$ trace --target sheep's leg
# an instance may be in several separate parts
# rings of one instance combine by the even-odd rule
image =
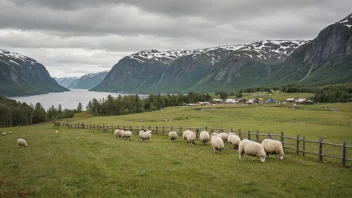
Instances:
[[[254,162],[254,157],[252,155],[252,162]]]
[[[277,156],[277,152],[276,155],[276,160],[278,160]]]

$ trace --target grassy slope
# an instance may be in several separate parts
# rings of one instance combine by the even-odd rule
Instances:
[[[112,134],[94,131],[60,128],[59,133],[55,133],[55,129],[50,125],[39,125],[30,127],[18,127],[12,129],[12,135],[0,136],[0,143],[0,196],[9,197],[8,192],[15,193],[22,190],[33,191],[37,197],[117,197],[121,196],[128,197],[257,197],[348,197],[352,192],[350,185],[352,181],[351,169],[345,169],[323,164],[296,155],[286,155],[285,161],[277,161],[269,158],[265,163],[261,163],[257,160],[253,163],[249,160],[238,161],[236,151],[228,149],[228,144],[223,154],[214,154],[208,146],[198,145],[191,147],[179,140],[175,143],[170,142],[165,136],[154,135],[150,143],[141,143],[135,136],[131,142],[113,138]],[[26,148],[19,148],[15,143],[18,137],[26,139],[30,145]]]

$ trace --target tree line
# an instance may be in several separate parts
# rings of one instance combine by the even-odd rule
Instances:
[[[48,121],[73,117],[73,115],[79,111],[78,109],[74,110],[65,109],[63,111],[60,104],[56,109],[53,105],[47,112],[39,102],[34,105],[25,103],[26,102],[20,102],[12,99],[4,98],[0,97],[0,127],[20,126],[40,123]]]
[[[119,96],[115,98],[110,95],[106,98],[100,100],[94,99],[89,102],[86,108],[87,112],[88,112],[94,115],[109,115],[107,116],[116,115],[120,115],[134,113],[139,113],[147,111],[152,111],[161,109],[165,107],[175,106],[179,106],[184,105],[190,103],[203,102],[208,101],[209,103],[212,99],[211,95],[207,93],[202,93],[190,92],[184,96],[183,94],[171,95],[170,94],[164,95],[159,94],[157,95],[151,94],[145,98],[141,98],[137,95],[133,95]]]

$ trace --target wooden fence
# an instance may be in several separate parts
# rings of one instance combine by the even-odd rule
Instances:
[[[203,128],[198,127],[166,126],[131,126],[119,125],[115,126],[111,125],[98,125],[79,123],[55,122],[54,126],[60,127],[64,127],[76,129],[83,129],[96,130],[113,133],[117,129],[128,130],[136,134],[138,134],[140,130],[144,129],[147,130],[152,130],[152,133],[155,134],[168,135],[168,131],[176,131],[180,137],[184,130],[190,130],[194,131],[199,138],[199,133],[204,130],[212,133],[215,132],[233,132],[237,135],[242,139],[246,138],[253,141],[260,142],[266,138],[279,140],[283,145],[285,152],[289,150],[293,152],[297,155],[307,156],[309,155],[314,156],[318,156],[319,161],[321,162],[325,161],[329,162],[328,158],[335,159],[335,161],[330,160],[330,162],[336,162],[336,160],[341,160],[341,166],[346,167],[346,162],[352,162],[352,146],[348,146],[345,140],[342,144],[331,143],[323,141],[323,137],[319,137],[318,141],[308,140],[303,136],[298,135],[298,133],[296,137],[285,136],[283,131],[279,134],[267,133],[268,134],[259,133],[259,131],[242,131],[241,129],[235,130],[233,128],[229,129],[205,127]]]

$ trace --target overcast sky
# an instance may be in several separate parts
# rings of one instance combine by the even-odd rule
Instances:
[[[89,73],[108,70],[123,57],[132,53],[147,49],[167,50],[172,49],[194,49],[225,45],[250,43],[256,41],[270,39],[312,39],[316,37],[320,30],[333,23],[340,20],[351,13],[352,4],[351,0],[256,0],[159,0],[15,0],[0,0],[0,48],[20,53],[31,57],[42,63],[53,77],[79,76]]]

